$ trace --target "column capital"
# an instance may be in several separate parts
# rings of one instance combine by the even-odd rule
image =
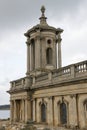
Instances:
[[[71,94],[70,97],[72,98],[76,98],[76,94]]]
[[[53,96],[51,96],[47,98],[50,100],[53,99]]]
[[[59,43],[61,43],[62,39],[60,38],[58,38],[57,41]]]
[[[31,41],[29,37],[26,42],[27,45],[30,45],[31,43]]]

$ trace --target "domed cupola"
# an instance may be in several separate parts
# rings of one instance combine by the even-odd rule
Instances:
[[[63,31],[63,30],[59,28],[57,29],[54,27],[48,25],[46,20],[47,18],[44,13],[45,13],[45,8],[43,5],[41,8],[41,14],[42,12],[40,19],[39,17],[40,21],[40,24],[38,24],[32,28],[30,29],[24,34],[27,38],[27,43],[26,41],[27,45],[27,75],[30,75],[28,74],[33,73],[37,71],[39,72],[47,70],[50,70],[57,69],[57,65],[59,69],[60,68],[62,64],[61,61],[61,35],[60,35]],[[57,49],[58,51],[58,58],[57,55]],[[58,46],[58,50],[57,48]],[[58,66],[57,64],[58,62]]]

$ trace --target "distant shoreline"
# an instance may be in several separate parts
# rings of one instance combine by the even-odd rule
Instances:
[[[10,110],[10,105],[0,105],[0,110]]]

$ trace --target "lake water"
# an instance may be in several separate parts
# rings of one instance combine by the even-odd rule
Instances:
[[[10,117],[10,110],[0,110],[0,119],[6,119]]]

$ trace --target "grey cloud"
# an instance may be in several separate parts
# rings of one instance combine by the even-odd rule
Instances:
[[[6,93],[6,91],[2,90],[4,91],[0,91],[0,105],[9,104],[10,103],[9,100],[9,95],[10,94]]]
[[[27,1],[23,0],[0,0],[0,24],[2,29],[2,27],[4,28],[8,28],[6,29],[12,28],[23,26],[23,24],[27,24],[28,26],[28,24],[37,23],[35,22],[39,20],[36,18],[40,17],[40,10],[39,12],[41,5],[45,5],[47,9],[47,12],[46,13],[52,17],[54,16],[55,17],[59,19],[64,17],[67,14],[71,14],[71,15],[76,12],[77,12],[79,4],[80,5],[82,1],[83,0],[57,0],[53,1],[47,0],[37,0],[39,1],[34,0],[30,1],[32,0],[25,0]]]

